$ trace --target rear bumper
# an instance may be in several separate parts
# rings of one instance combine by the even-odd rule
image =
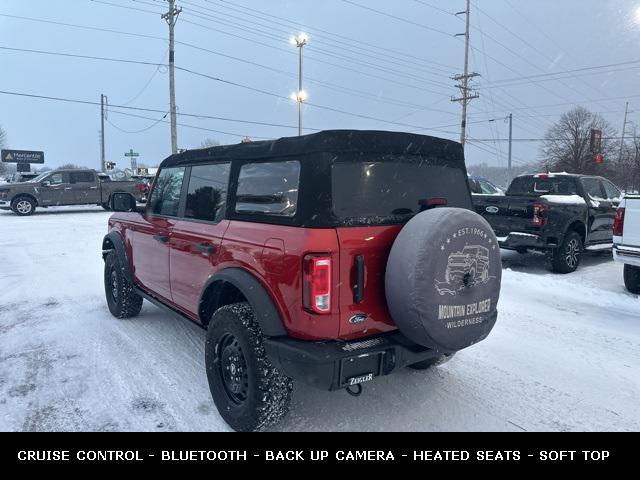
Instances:
[[[498,242],[501,248],[515,250],[523,248],[540,249],[547,249],[554,248],[558,246],[556,242],[549,243],[546,238],[546,237],[538,235],[518,232],[512,232],[505,236],[498,236]]]
[[[627,246],[623,245],[613,245],[613,254],[614,260],[621,263],[628,264],[633,266],[640,267],[640,248]]]
[[[302,341],[286,337],[271,338],[265,339],[265,347],[270,360],[284,374],[294,379],[323,390],[336,390],[367,381],[379,376],[387,375],[402,367],[441,355],[434,350],[415,344],[397,331],[391,333],[349,342],[334,341],[324,342],[314,342]]]

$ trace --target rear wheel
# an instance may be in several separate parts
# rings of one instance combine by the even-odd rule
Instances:
[[[450,354],[446,354],[434,357],[414,364],[408,365],[408,368],[416,370],[426,370],[443,364],[449,361],[456,354],[454,353]]]
[[[27,216],[32,215],[35,211],[36,207],[36,203],[32,198],[25,196],[21,196],[14,199],[11,204],[12,211],[19,216]]]
[[[565,274],[574,272],[578,267],[581,260],[583,249],[583,244],[582,239],[578,233],[574,232],[569,232],[565,237],[561,246],[555,249],[552,254],[551,264],[553,272]]]
[[[632,265],[624,264],[624,281],[626,289],[630,292],[636,294],[640,294],[640,268]]]
[[[288,413],[292,391],[292,380],[277,370],[268,359],[263,344],[262,332],[251,307],[245,302],[225,306],[217,310],[210,321],[205,346],[205,361],[209,385],[214,402],[221,416],[235,431],[256,431],[277,423]]]
[[[140,313],[144,299],[136,293],[134,289],[134,285],[126,278],[123,271],[123,267],[119,258],[115,251],[111,251],[107,255],[105,262],[104,276],[105,294],[109,310],[114,317],[122,319],[136,317]]]

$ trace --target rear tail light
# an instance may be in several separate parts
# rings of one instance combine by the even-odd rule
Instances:
[[[534,204],[533,209],[534,207],[533,225],[538,226],[543,226],[546,224],[546,220],[543,215],[547,210],[547,205],[543,204]]]
[[[303,265],[303,302],[304,308],[314,313],[321,314],[328,314],[331,310],[331,270],[332,264],[331,257],[326,255],[318,255],[312,254],[304,256]]]
[[[622,236],[624,228],[625,208],[618,208],[615,215],[614,219],[613,228],[613,236]]]

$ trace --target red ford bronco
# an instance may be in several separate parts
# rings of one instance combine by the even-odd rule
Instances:
[[[422,370],[447,360],[456,352],[486,338],[496,321],[501,274],[499,247],[490,225],[473,211],[462,149],[459,143],[421,135],[368,131],[328,131],[306,136],[189,151],[168,157],[160,166],[146,207],[140,212],[131,194],[114,194],[111,203],[113,214],[103,245],[105,291],[109,310],[117,319],[137,316],[144,300],[207,328],[205,359],[210,390],[221,416],[235,430],[252,431],[274,424],[288,412],[294,379],[326,390],[345,389],[355,395],[361,394],[363,383],[406,366]],[[457,262],[460,252],[482,252],[482,275],[473,261]],[[447,273],[456,262],[456,276]]]

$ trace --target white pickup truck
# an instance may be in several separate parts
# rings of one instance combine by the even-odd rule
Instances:
[[[624,264],[624,280],[627,290],[632,293],[640,294],[640,195],[627,195],[619,205],[614,219],[613,232],[613,254],[615,261],[619,262]]]

